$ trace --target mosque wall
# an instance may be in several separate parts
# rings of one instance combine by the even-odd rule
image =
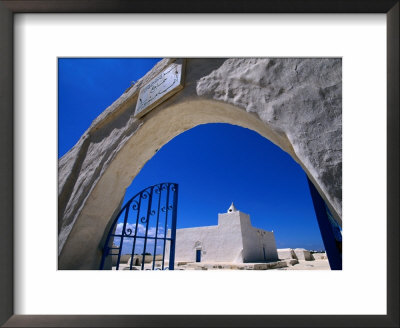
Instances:
[[[200,262],[231,262],[235,263],[256,262],[274,261],[278,260],[276,245],[273,232],[263,230],[252,227],[249,215],[235,209],[233,204],[227,213],[218,214],[218,226],[212,226],[177,229],[176,234],[175,262],[196,262],[196,255],[199,250],[201,254]],[[169,254],[169,245],[168,245],[166,254]],[[229,212],[233,205],[234,210]]]

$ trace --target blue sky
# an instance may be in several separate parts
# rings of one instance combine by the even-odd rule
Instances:
[[[306,177],[302,169],[291,157],[269,141],[255,132],[241,127],[227,124],[208,124],[198,126],[181,134],[162,147],[144,167],[127,190],[126,200],[148,186],[162,182],[175,182],[179,184],[178,228],[211,225],[216,225],[218,213],[225,213],[233,200],[238,209],[250,215],[253,226],[274,231],[278,248],[301,247],[308,249],[324,249],[316,219]],[[59,158],[73,146],[95,118],[130,86],[131,82],[140,79],[160,59],[59,59]]]

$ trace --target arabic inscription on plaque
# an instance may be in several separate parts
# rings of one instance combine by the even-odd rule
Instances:
[[[153,79],[140,90],[135,112],[135,117],[141,117],[147,113],[156,106],[170,97],[177,92],[183,88],[182,73],[182,62],[178,62],[171,65]]]

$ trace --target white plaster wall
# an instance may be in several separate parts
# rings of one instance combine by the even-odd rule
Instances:
[[[201,249],[201,262],[234,262],[240,253],[241,255],[242,245],[241,234],[239,225],[235,225],[230,228],[218,226],[212,226],[191,228],[177,229],[175,255],[175,262],[196,262],[196,250]],[[166,248],[166,254],[169,254],[169,242]]]
[[[275,238],[273,233],[272,231],[260,230],[262,233],[262,243],[264,247],[267,261],[276,261],[278,260],[278,256]]]
[[[223,213],[218,214],[218,226],[221,226],[228,227],[233,224],[242,224],[244,223],[248,225],[251,225],[249,215],[244,213],[240,211],[233,211],[235,212]]]
[[[218,226],[177,229],[175,257],[175,262],[195,262],[197,249],[201,249],[201,262],[264,262],[264,255],[263,248],[264,246],[267,261],[275,261],[278,259],[275,240],[273,232],[255,228],[251,226],[250,218],[247,214],[237,211],[237,212],[218,214]],[[167,244],[166,250],[166,254],[169,254],[169,244]],[[168,235],[171,235],[169,230]]]
[[[257,235],[257,230],[254,230],[251,225],[249,216],[245,213],[239,212],[242,218],[241,222],[241,226],[243,242],[243,262],[253,262],[264,261],[262,249],[262,243],[260,243],[260,240]]]
[[[250,218],[249,215],[241,212],[239,212],[241,217],[241,224],[243,240],[243,262],[256,262],[273,261],[277,260],[277,255],[275,239],[272,231],[271,232],[256,228],[251,226]],[[265,259],[264,257],[263,246],[265,250]]]
[[[193,228],[177,229],[176,236],[175,261],[180,261],[195,262],[196,254],[196,248],[195,246],[198,241],[201,241],[202,255],[202,262],[207,255],[207,250],[215,246],[214,240],[218,240],[218,231],[217,226],[208,226],[206,227],[199,227]],[[169,243],[167,248],[169,252]]]
[[[221,242],[221,250],[218,251],[218,255],[216,258],[217,261],[224,262],[243,262],[243,236],[241,230],[241,218],[238,212],[232,212],[230,213],[226,213],[218,214],[218,228],[220,236]]]

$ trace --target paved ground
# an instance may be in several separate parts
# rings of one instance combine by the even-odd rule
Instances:
[[[307,261],[301,260],[297,261],[297,260],[291,262],[299,262],[291,266],[290,260],[288,260],[270,263],[206,263],[179,263],[182,265],[175,265],[175,270],[330,270],[329,262],[325,259],[319,260]],[[129,265],[121,263],[119,270],[129,270]],[[151,270],[152,264],[145,264],[145,269]],[[141,270],[141,266],[136,266],[132,268],[135,270]],[[115,270],[115,267],[112,268]]]
[[[330,270],[330,268],[328,260],[322,260],[306,261],[300,260],[299,263],[292,266],[289,265],[288,267],[280,268],[277,270]]]

